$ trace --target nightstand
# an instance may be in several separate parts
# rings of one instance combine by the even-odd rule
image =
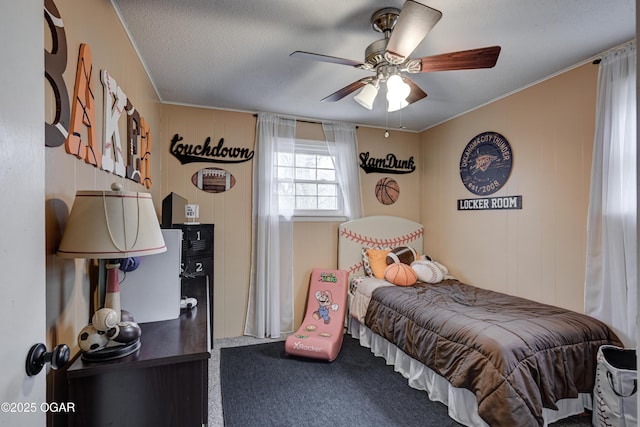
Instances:
[[[76,412],[70,415],[70,424],[77,426],[157,427],[162,426],[200,427],[208,424],[208,361],[210,357],[209,311],[207,277],[200,277],[183,284],[184,291],[197,298],[199,304],[192,310],[182,310],[178,319],[140,324],[142,330],[140,351],[124,358],[102,362],[86,362],[79,357],[67,370],[69,389],[69,401],[76,404]]]

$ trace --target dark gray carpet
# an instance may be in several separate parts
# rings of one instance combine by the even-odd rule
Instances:
[[[405,378],[385,363],[384,359],[374,356],[369,349],[361,347],[356,339],[346,336],[338,359],[330,363],[322,361],[290,357],[284,354],[284,342],[269,343],[242,347],[222,348],[220,352],[220,377],[225,427],[278,426],[324,427],[329,426],[434,426],[443,427],[460,425],[448,417],[446,407],[439,403],[429,401],[426,392],[410,388]],[[584,416],[577,416],[552,425],[579,427],[590,425],[590,419]]]

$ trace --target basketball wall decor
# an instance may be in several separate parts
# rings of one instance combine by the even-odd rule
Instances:
[[[378,181],[375,187],[375,192],[377,200],[384,205],[390,205],[396,202],[399,196],[399,186],[397,182],[393,179],[388,177],[384,177]]]

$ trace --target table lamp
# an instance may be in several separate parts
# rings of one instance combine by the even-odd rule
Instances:
[[[121,319],[118,268],[122,259],[161,253],[167,251],[150,193],[124,192],[119,184],[115,183],[111,186],[111,191],[77,191],[76,196],[57,254],[64,258],[106,259],[107,276],[104,308],[110,310],[99,310],[93,315],[107,313],[107,317],[101,320],[108,326],[88,325],[80,334],[91,334],[87,328],[95,331],[94,344],[95,350],[88,351],[81,345],[84,351],[82,357],[86,360],[105,360],[123,357],[136,351],[140,346],[139,338],[128,342],[124,339],[118,340],[113,336],[123,329],[134,326],[139,329],[132,319]],[[105,345],[112,339],[115,341],[112,346]]]

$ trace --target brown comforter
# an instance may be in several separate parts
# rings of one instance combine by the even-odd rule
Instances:
[[[420,284],[410,287],[380,287],[373,292],[365,320],[366,326],[448,380],[453,386],[468,389],[477,396],[479,415],[491,426],[528,426],[543,425],[542,408],[558,409],[554,403],[563,398],[576,398],[580,392],[591,393],[594,383],[597,350],[603,344],[622,345],[611,329],[599,321],[586,315],[467,285],[454,280],[446,280],[438,284]]]

